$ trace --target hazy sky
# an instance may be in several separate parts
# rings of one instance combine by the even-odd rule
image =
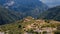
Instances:
[[[50,7],[52,7],[60,5],[60,0],[39,0],[46,4]]]

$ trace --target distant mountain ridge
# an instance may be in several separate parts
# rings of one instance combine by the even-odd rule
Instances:
[[[38,17],[39,14],[44,11],[48,9],[48,6],[40,1],[38,0],[0,0],[0,5],[2,3],[4,7],[6,7],[8,9],[12,10],[25,14],[27,16],[31,16],[35,18]]]
[[[51,19],[55,20],[60,21],[60,6],[56,6],[56,7],[48,9],[46,12],[42,13],[41,17],[39,18],[47,19]]]
[[[24,17],[31,16],[35,18],[37,18],[39,15],[41,13],[48,9],[48,6],[40,1],[38,0],[0,0],[0,6],[1,4],[0,9],[0,24],[6,24],[11,23],[24,18]],[[1,6],[2,6],[2,7],[1,8]]]

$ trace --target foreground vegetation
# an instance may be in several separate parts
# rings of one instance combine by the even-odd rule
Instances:
[[[51,27],[51,31],[52,30],[54,34],[56,34],[60,33],[60,28],[59,30],[60,22],[51,20],[45,20],[35,19],[31,17],[26,17],[28,18],[24,18],[24,19],[10,24],[2,25],[0,27],[0,32],[4,32],[5,34],[9,33],[7,34],[24,34],[28,33],[37,34],[42,34],[38,31],[42,30],[41,31],[44,29],[47,30],[48,28],[48,31]],[[56,30],[53,30],[54,27]],[[40,30],[37,30],[38,29]],[[45,31],[45,33],[46,33],[46,32]]]

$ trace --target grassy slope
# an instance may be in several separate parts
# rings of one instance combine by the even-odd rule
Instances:
[[[2,25],[0,26],[0,31],[4,31],[5,33],[6,31],[10,31],[8,32],[9,34],[13,33],[13,34],[22,34],[27,31],[24,31],[24,27],[26,27],[27,28],[27,26],[33,24],[34,22],[35,24],[37,23],[38,25],[35,25],[39,27],[41,26],[43,29],[44,27],[51,27],[51,28],[57,27],[58,25],[60,25],[60,22],[57,21],[51,21],[49,20],[49,24],[48,21],[46,21],[44,22],[45,24],[43,24],[42,25],[38,23],[40,23],[43,22],[43,20],[39,21],[39,22],[36,22],[36,19],[31,19],[31,18],[29,18],[30,21],[27,21],[25,22],[24,18],[24,19],[10,24]],[[31,29],[30,30],[28,30],[28,32],[31,32]],[[35,22],[36,22],[36,23]],[[54,23],[53,23],[54,22]]]
[[[20,18],[20,13],[13,11],[7,9],[2,7],[1,5],[0,7],[0,25],[3,24],[5,24],[10,23],[15,21],[20,20],[21,16]]]

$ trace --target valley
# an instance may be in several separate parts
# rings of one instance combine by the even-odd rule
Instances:
[[[59,4],[57,1],[59,0],[56,1],[56,2],[55,1],[51,0],[53,3],[51,3],[49,4],[49,2],[48,2],[49,0],[47,1],[48,3],[47,4],[45,3],[44,3],[46,0],[43,1],[43,0],[0,0],[0,34],[60,34],[60,5],[56,5],[58,3]],[[56,3],[55,5],[54,2]],[[52,6],[51,4],[53,4]],[[56,2],[57,2],[57,3]],[[49,6],[50,5],[50,6]]]

